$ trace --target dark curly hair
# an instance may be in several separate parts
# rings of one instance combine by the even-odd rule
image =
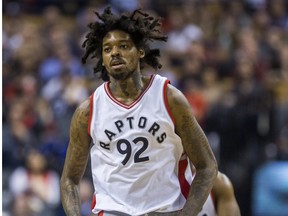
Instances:
[[[101,72],[101,76],[102,80],[106,81],[110,80],[108,74],[105,68],[102,64],[102,41],[105,35],[109,32],[113,30],[122,30],[128,33],[133,41],[136,47],[144,49],[145,53],[145,57],[140,60],[140,64],[141,70],[145,64],[149,65],[155,69],[160,69],[162,65],[159,62],[160,53],[159,49],[149,49],[148,41],[160,40],[161,41],[167,41],[167,36],[161,33],[158,28],[161,25],[160,20],[153,17],[146,13],[142,12],[142,10],[138,9],[131,13],[123,14],[119,16],[114,15],[111,11],[111,7],[109,5],[104,11],[101,16],[98,12],[94,12],[100,20],[89,24],[88,26],[90,30],[87,34],[85,40],[82,45],[83,48],[85,48],[85,52],[82,58],[82,63],[85,64],[88,57],[91,56],[91,58],[97,58],[98,62],[94,68],[94,73],[98,73]]]

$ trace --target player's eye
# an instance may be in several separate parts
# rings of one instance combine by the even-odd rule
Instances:
[[[124,44],[122,44],[121,43],[120,48],[125,49],[129,48],[128,47],[128,45]]]
[[[107,47],[102,50],[106,53],[109,53],[111,50],[111,48]]]

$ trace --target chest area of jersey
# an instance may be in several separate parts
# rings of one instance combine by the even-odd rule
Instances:
[[[128,112],[126,115],[121,115],[111,114],[109,120],[103,121],[97,119],[94,123],[94,131],[96,139],[94,139],[94,143],[101,151],[107,155],[114,155],[112,156],[129,155],[122,160],[121,161],[124,166],[128,161],[131,155],[135,155],[135,162],[139,162],[149,160],[149,157],[144,157],[144,155],[148,155],[151,149],[159,149],[163,148],[168,134],[170,134],[170,128],[169,123],[164,118],[148,115],[144,113],[138,113],[134,115]]]
[[[121,115],[121,113],[118,115],[114,113],[108,113],[106,118],[101,119],[100,115],[99,119],[94,122],[94,127],[97,139],[98,140],[104,143],[112,142],[115,140],[122,138],[131,138],[139,136],[147,137],[147,139],[155,139],[156,142],[161,143],[165,140],[167,134],[167,130],[169,127],[169,123],[162,117],[155,115],[150,115],[147,113],[140,112],[135,114],[128,112]]]

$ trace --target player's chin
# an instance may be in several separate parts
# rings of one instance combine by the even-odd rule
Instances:
[[[116,80],[125,80],[130,77],[130,75],[133,73],[131,72],[126,71],[128,70],[123,71],[119,70],[120,71],[114,71],[112,72],[111,70],[110,76],[111,76]]]

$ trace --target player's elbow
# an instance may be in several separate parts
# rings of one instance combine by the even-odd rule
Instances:
[[[69,186],[69,180],[66,178],[67,177],[62,175],[60,179],[60,190],[62,193],[63,189],[64,191],[67,186],[68,184]]]
[[[62,174],[61,178],[60,179],[60,187],[61,191],[62,191],[71,186],[76,185],[73,180],[65,175]]]
[[[213,179],[214,181],[217,177],[218,173],[218,165],[216,160],[214,156],[208,164],[208,168],[210,172]]]
[[[213,183],[217,177],[218,171],[218,166],[216,160],[212,159],[211,160],[207,160],[204,164],[200,165],[199,164],[195,166],[196,168],[196,173],[201,173],[205,174],[206,178],[209,178]]]

